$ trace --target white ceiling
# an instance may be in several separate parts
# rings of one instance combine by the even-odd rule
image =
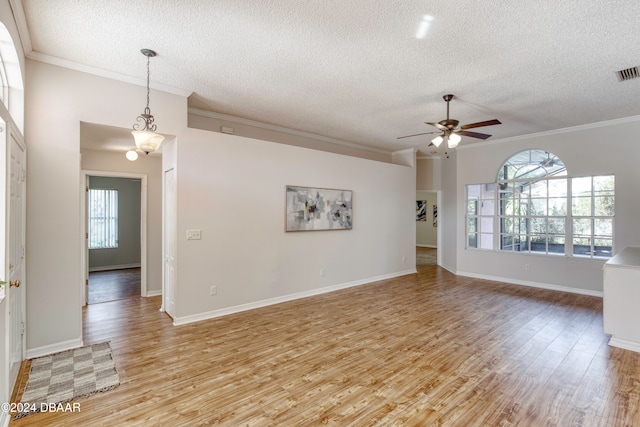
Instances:
[[[60,61],[71,66],[88,66],[130,77],[145,79],[146,61],[139,49],[150,48],[159,54],[151,60],[151,86],[161,84],[191,92],[189,107],[240,117],[389,151],[428,145],[429,136],[396,140],[400,136],[435,130],[423,122],[443,120],[447,114],[443,94],[455,93],[450,115],[464,124],[497,118],[504,124],[472,130],[492,134],[492,140],[625,117],[640,115],[640,79],[619,83],[615,71],[640,65],[640,2],[636,0],[511,0],[495,1],[441,0],[161,0],[24,0],[23,5],[32,51],[28,57]],[[421,19],[427,13],[435,18],[425,39],[414,37]],[[480,140],[463,137],[462,144]]]

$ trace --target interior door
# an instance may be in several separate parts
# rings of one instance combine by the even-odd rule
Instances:
[[[9,308],[9,346],[10,356],[9,360],[10,384],[14,384],[22,361],[25,355],[25,242],[25,223],[26,155],[25,147],[18,135],[9,130],[9,202],[8,213],[9,231],[8,235],[9,261],[9,277],[10,285],[8,294]]]
[[[164,172],[164,219],[163,223],[164,231],[164,266],[163,305],[164,311],[175,319],[175,301],[174,297],[175,291],[175,264],[176,242],[176,194],[175,169],[171,169]]]

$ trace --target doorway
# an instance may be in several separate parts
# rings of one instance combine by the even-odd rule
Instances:
[[[8,205],[6,223],[7,227],[5,239],[5,245],[7,249],[8,273],[1,273],[7,282],[3,290],[3,296],[8,298],[8,315],[8,352],[8,368],[9,373],[8,384],[13,385],[16,380],[20,367],[26,353],[25,327],[26,317],[25,249],[26,233],[26,147],[20,135],[13,127],[2,120],[0,124],[0,133],[7,138],[8,150],[8,194],[5,201]]]
[[[440,259],[441,255],[439,250],[441,239],[441,233],[439,225],[439,210],[438,208],[441,204],[441,195],[440,191],[426,190],[416,190],[416,263],[426,265],[441,265]]]
[[[115,172],[89,171],[82,171],[84,187],[83,221],[85,241],[83,247],[83,264],[85,283],[83,300],[85,304],[92,304],[123,299],[135,296],[147,296],[147,265],[146,261],[147,245],[146,231],[147,193],[147,175]]]

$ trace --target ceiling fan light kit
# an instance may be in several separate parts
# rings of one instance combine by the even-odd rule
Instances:
[[[430,134],[441,134],[431,140],[431,144],[438,148],[445,140],[447,148],[452,149],[457,147],[461,141],[461,135],[484,140],[489,138],[492,135],[476,132],[467,131],[467,129],[502,124],[499,120],[495,119],[463,125],[459,127],[459,121],[454,119],[450,119],[449,114],[449,103],[454,98],[454,94],[447,94],[442,97],[447,104],[447,114],[446,119],[438,122],[424,122],[436,128],[440,131],[438,132],[428,132],[398,137],[398,139]]]

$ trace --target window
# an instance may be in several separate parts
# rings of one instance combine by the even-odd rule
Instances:
[[[515,154],[501,166],[496,184],[477,184],[467,185],[467,248],[490,249],[496,247],[503,251],[522,252],[587,257],[611,257],[613,245],[614,193],[614,175],[568,178],[565,165],[556,155],[542,150],[528,150]],[[497,227],[494,233],[494,217]]]
[[[479,184],[467,186],[467,243],[468,247],[487,249],[494,249],[493,238],[495,207],[495,184]]]
[[[607,176],[581,177],[572,179],[572,202],[571,206],[573,223],[573,253],[577,256],[595,256],[608,257],[612,256],[613,240],[614,194],[614,176]]]
[[[118,248],[118,190],[98,189],[90,189],[89,194],[88,207],[89,249],[95,249]]]

